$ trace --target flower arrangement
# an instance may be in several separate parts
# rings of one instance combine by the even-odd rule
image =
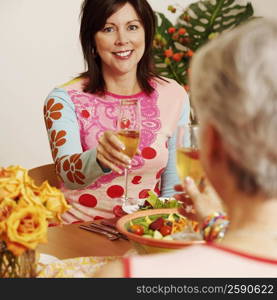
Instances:
[[[63,193],[57,189],[49,185],[46,180],[41,186],[35,185],[34,181],[28,175],[28,171],[22,167],[16,166],[11,166],[6,168],[0,168],[0,245],[0,274],[2,270],[2,264],[8,263],[8,258],[13,256],[17,257],[23,254],[30,249],[34,250],[41,243],[47,243],[47,230],[49,222],[61,223],[61,214],[65,212],[70,206],[66,203]],[[5,263],[2,253],[9,253],[6,259]]]
[[[153,46],[153,52],[156,68],[160,75],[174,79],[180,84],[189,92],[189,68],[190,60],[196,51],[204,44],[210,40],[217,37],[222,32],[236,26],[250,18],[253,14],[253,8],[250,2],[244,6],[237,4],[235,0],[200,0],[191,4],[186,9],[176,6],[169,5],[167,9],[173,13],[181,12],[174,26],[162,13],[156,12],[157,22],[158,24]],[[196,116],[192,109],[191,120],[192,123],[197,121]]]

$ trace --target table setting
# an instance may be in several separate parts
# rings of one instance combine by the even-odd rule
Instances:
[[[127,196],[127,186],[125,195],[120,200],[122,204],[115,213],[115,218],[71,224],[62,224],[61,215],[70,208],[62,192],[57,188],[52,186],[46,181],[37,186],[26,170],[19,166],[10,166],[6,168],[0,168],[0,277],[8,278],[25,277],[93,277],[102,266],[111,261],[129,255],[144,255],[161,252],[166,252],[204,242],[199,230],[197,222],[188,219],[184,216],[181,203],[174,198],[158,197],[154,191],[148,190],[148,197],[141,199],[134,199]],[[195,162],[199,160],[197,141],[195,134],[183,132],[191,128],[178,128],[176,149],[178,174],[181,180],[186,176],[196,176],[197,181],[201,182],[203,174],[200,168],[195,168]],[[184,155],[190,156],[184,169],[182,160]],[[130,129],[122,125],[119,132]],[[125,179],[128,175],[129,170],[125,169]],[[133,145],[126,144],[126,150]],[[136,153],[133,147],[131,157]],[[137,129],[136,121],[133,130]]]

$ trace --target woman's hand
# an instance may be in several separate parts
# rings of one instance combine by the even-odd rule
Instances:
[[[125,146],[120,140],[117,136],[115,132],[111,131],[105,131],[103,135],[100,137],[98,146],[97,147],[97,158],[103,167],[109,168],[114,171],[121,174],[123,170],[119,167],[126,168],[130,168],[131,164],[131,159],[121,151],[125,150]]]
[[[222,203],[219,197],[215,191],[205,178],[202,191],[200,192],[193,179],[188,177],[184,180],[183,185],[176,185],[175,188],[176,191],[182,191],[185,193],[177,194],[174,196],[177,200],[183,202],[183,207],[181,212],[189,218],[202,222],[204,218],[211,214],[215,212],[222,212],[224,211]]]

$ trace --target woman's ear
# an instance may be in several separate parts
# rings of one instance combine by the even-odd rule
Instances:
[[[222,158],[224,160],[225,155],[225,151],[221,136],[215,126],[210,123],[207,123],[202,130],[202,134],[201,139],[202,139],[201,152],[201,157],[203,157],[203,163],[205,164],[209,164],[214,167],[216,163],[222,162]]]

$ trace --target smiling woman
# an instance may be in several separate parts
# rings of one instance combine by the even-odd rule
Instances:
[[[172,187],[178,181],[175,168],[175,130],[178,123],[187,123],[189,118],[189,101],[185,90],[173,80],[161,77],[156,74],[152,60],[152,45],[155,32],[155,19],[153,11],[146,0],[85,0],[82,5],[81,16],[80,39],[87,69],[72,81],[52,90],[45,101],[44,114],[53,157],[57,172],[63,183],[62,189],[72,209],[62,217],[66,223],[70,223],[78,221],[112,217],[124,213],[120,207],[121,203],[116,200],[126,194],[122,172],[123,168],[129,168],[129,177],[128,184],[130,197],[137,199],[148,197],[148,191],[153,190],[157,195],[170,196],[174,192]],[[120,99],[138,99],[140,106],[141,123],[140,142],[137,153],[132,160],[123,153],[124,146],[116,134]]]
[[[135,10],[131,4],[127,3],[124,6],[107,19],[103,29],[97,32],[95,36],[96,52],[100,56],[102,63],[102,69],[104,76],[113,78],[116,73],[123,75],[127,73],[134,78],[136,77],[136,72],[137,66],[143,55],[145,48],[145,30]],[[112,83],[107,80],[107,88]],[[136,86],[137,90],[139,90],[139,86]],[[112,85],[110,89],[113,89]]]

